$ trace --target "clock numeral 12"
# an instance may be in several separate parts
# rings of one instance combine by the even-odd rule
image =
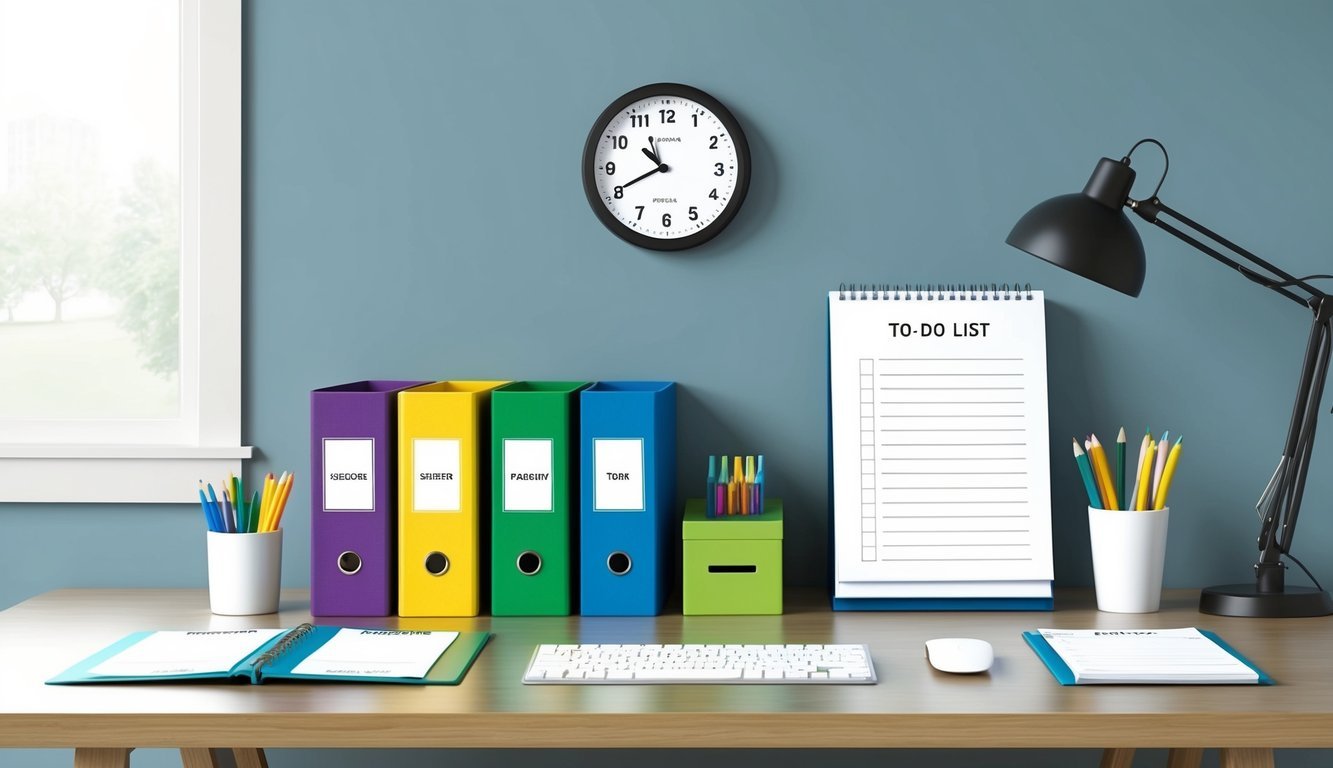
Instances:
[[[661,121],[663,125],[670,123],[674,124],[676,122],[675,115],[675,110],[671,109],[664,109],[659,111]]]

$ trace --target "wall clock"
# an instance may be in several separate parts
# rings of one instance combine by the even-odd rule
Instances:
[[[748,143],[739,123],[725,106],[703,91],[683,84],[659,83],[635,89],[615,100],[598,116],[585,143],[582,162],[583,187],[589,203],[599,220],[616,235],[637,246],[671,252],[697,246],[713,238],[733,220],[748,193],[751,171]]]

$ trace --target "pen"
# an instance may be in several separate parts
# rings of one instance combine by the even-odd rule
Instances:
[[[224,533],[231,532],[228,525],[228,522],[218,501],[212,485],[208,482],[207,490],[210,506],[219,525],[219,531]]]
[[[765,499],[764,456],[762,454],[757,457],[756,484],[756,507],[759,515],[764,512]]]
[[[717,513],[719,517],[728,514],[729,510],[727,506],[726,501],[729,485],[727,456],[723,455],[721,458],[717,489],[717,499],[716,503]]]
[[[1074,457],[1088,497],[1090,505],[1096,508],[1103,508],[1099,493],[1085,452],[1078,443],[1077,438],[1072,439]]]
[[[1119,431],[1116,442],[1116,486],[1117,498],[1125,500],[1127,506],[1126,487],[1126,434],[1123,425]]]
[[[706,500],[706,516],[711,518],[716,516],[716,486],[717,482],[716,473],[716,456],[710,455],[708,459]]]
[[[203,511],[209,531],[217,532],[219,529],[215,521],[209,504],[205,494],[202,480],[200,480],[198,492],[202,511]]]
[[[1159,487],[1155,499],[1154,508],[1159,510],[1165,508],[1168,494],[1182,447],[1183,435],[1177,439],[1169,454]]]

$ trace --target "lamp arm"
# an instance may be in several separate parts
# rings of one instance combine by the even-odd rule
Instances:
[[[1304,306],[1310,306],[1310,301],[1282,286],[1296,286],[1309,293],[1311,297],[1329,298],[1329,295],[1302,279],[1292,275],[1183,215],[1153,197],[1142,201],[1129,200],[1127,204],[1139,216],[1221,263],[1238,271],[1248,278]],[[1187,233],[1159,219],[1160,214],[1167,215],[1233,252],[1252,264],[1268,272],[1274,279],[1258,273]]]
[[[1260,557],[1255,566],[1260,591],[1282,592],[1284,567],[1280,558],[1291,549],[1309,468],[1318,415],[1333,349],[1333,297],[1301,278],[1296,277],[1221,236],[1161,202],[1155,195],[1142,201],[1129,200],[1126,204],[1140,217],[1249,279],[1313,311],[1312,323],[1282,459],[1269,494],[1260,503],[1261,528],[1257,541]],[[1169,217],[1266,273],[1261,273],[1176,226],[1162,220],[1161,215]],[[1297,288],[1309,295],[1303,296],[1289,288]]]

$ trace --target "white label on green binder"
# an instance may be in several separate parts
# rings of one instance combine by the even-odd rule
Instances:
[[[413,510],[420,512],[458,512],[461,508],[461,486],[460,439],[413,439]]]
[[[645,511],[644,445],[642,439],[593,439],[595,488],[594,509],[600,511]]]
[[[503,444],[503,454],[504,492],[503,507],[505,511],[534,512],[553,512],[553,441],[549,439],[504,439]]]
[[[374,440],[370,438],[345,439],[325,438],[323,442],[323,463],[324,509],[340,511],[372,511],[374,507],[375,486],[374,469]]]

